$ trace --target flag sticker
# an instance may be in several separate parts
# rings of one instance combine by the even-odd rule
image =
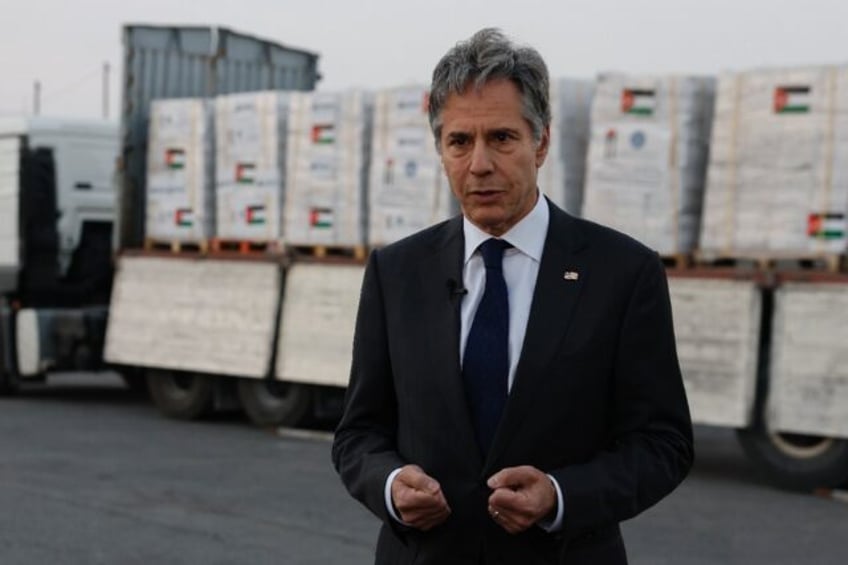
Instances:
[[[266,210],[264,205],[247,205],[245,212],[245,219],[247,224],[252,225],[261,225],[266,223]]]
[[[235,181],[239,184],[253,184],[255,181],[255,165],[251,163],[236,163],[235,172]]]
[[[184,148],[169,148],[165,150],[165,163],[167,168],[173,170],[185,169],[186,160]]]
[[[333,124],[317,124],[312,127],[311,137],[313,144],[333,144],[335,141],[335,129]]]
[[[310,211],[310,226],[316,228],[330,228],[333,224],[333,211],[328,208],[312,208]]]
[[[653,115],[655,108],[655,91],[643,89],[623,89],[621,97],[621,109],[623,113],[627,114],[649,116]]]
[[[846,227],[845,214],[839,213],[811,213],[808,217],[807,233],[809,237],[817,239],[831,240],[845,238],[846,234]]]
[[[188,208],[179,208],[175,210],[174,217],[175,225],[179,227],[191,227],[194,221],[192,209]]]
[[[809,113],[811,106],[811,88],[807,86],[793,85],[795,86],[779,86],[775,88],[773,100],[773,109],[775,114],[800,113]]]

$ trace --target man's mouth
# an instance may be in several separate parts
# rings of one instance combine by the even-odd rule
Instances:
[[[487,197],[499,194],[503,191],[495,189],[472,189],[469,193],[474,196],[478,196]]]

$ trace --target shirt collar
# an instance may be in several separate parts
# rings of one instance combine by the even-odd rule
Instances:
[[[537,202],[530,212],[500,238],[508,242],[517,250],[532,258],[532,259],[540,263],[548,228],[550,214],[546,199],[537,189]],[[492,237],[472,223],[467,217],[463,216],[463,228],[465,243],[464,263],[466,264],[481,243]]]

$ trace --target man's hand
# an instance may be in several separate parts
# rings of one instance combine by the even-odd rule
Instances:
[[[405,465],[394,479],[391,486],[391,494],[393,503],[403,522],[419,530],[426,531],[444,522],[450,516],[451,511],[437,481],[428,475],[417,465]]]
[[[502,469],[486,482],[493,491],[488,500],[488,512],[498,524],[508,532],[514,534],[524,531],[549,515],[555,510],[557,502],[556,490],[548,476],[532,466],[521,466]]]

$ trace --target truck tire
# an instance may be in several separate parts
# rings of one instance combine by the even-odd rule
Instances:
[[[312,405],[312,391],[309,385],[264,379],[255,379],[241,378],[238,383],[238,396],[246,413],[252,422],[259,426],[296,426],[304,422],[310,413]]]
[[[772,483],[783,488],[801,491],[809,491],[819,488],[832,488],[840,486],[848,479],[848,440],[819,436],[770,432],[762,426],[738,430],[737,435],[743,449],[749,457]]]
[[[147,373],[147,380],[148,390],[154,404],[161,413],[172,418],[187,420],[196,419],[210,412],[213,406],[214,388],[213,377],[196,373],[156,369],[150,369]]]

